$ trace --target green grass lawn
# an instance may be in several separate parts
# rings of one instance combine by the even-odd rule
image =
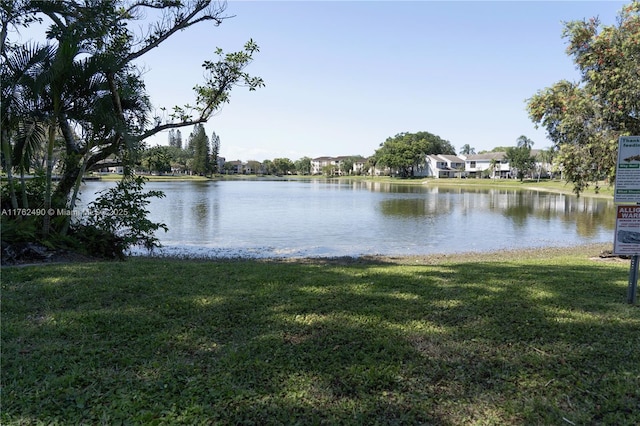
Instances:
[[[635,425],[640,423],[640,309],[626,303],[629,261],[597,260],[598,247],[466,256],[451,255],[401,259],[266,261],[194,261],[138,258],[119,263],[101,262],[2,269],[2,408],[0,424],[386,424],[438,424]]]

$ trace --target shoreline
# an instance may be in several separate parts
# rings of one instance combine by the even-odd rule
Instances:
[[[320,264],[340,264],[344,265],[361,264],[431,265],[447,263],[472,263],[511,262],[520,260],[549,259],[571,256],[582,256],[598,261],[621,262],[629,262],[627,257],[608,254],[604,257],[602,253],[610,253],[614,243],[605,243],[599,242],[568,246],[537,247],[508,249],[491,251],[472,251],[449,253],[439,253],[416,255],[389,255],[335,256],[265,257],[236,255],[238,256],[194,256],[184,255],[150,254],[130,255],[125,258],[124,262],[132,260],[153,261],[225,263],[244,262]],[[30,261],[22,263],[2,264],[0,270],[6,268],[18,268],[47,265],[76,264],[99,262],[119,262],[112,259],[91,258],[78,254],[65,252],[53,255],[41,261]]]
[[[300,176],[296,175],[286,176],[262,175],[221,175],[213,177],[194,176],[148,175],[143,175],[150,182],[206,182],[229,181],[259,181],[336,180],[348,180],[364,182],[400,185],[443,187],[456,187],[472,189],[502,189],[527,190],[576,196],[569,182],[558,180],[526,180],[522,181],[511,179],[465,179],[449,178],[445,179],[423,178],[406,178],[359,176],[328,177],[316,175],[312,176]],[[602,183],[597,194],[591,187],[585,189],[579,196],[583,197],[613,199],[613,186]],[[95,180],[107,182],[118,181],[122,175],[104,175]]]
[[[451,253],[439,253],[415,255],[389,255],[379,254],[375,255],[345,256],[255,257],[238,255],[229,257],[213,256],[209,257],[197,256],[153,255],[154,254],[128,256],[127,259],[183,261],[188,262],[261,262],[294,263],[328,263],[332,264],[385,263],[407,265],[421,265],[438,264],[451,262],[462,263],[493,262],[553,258],[571,256],[583,256],[604,261],[629,261],[626,258],[609,254],[601,256],[605,253],[610,252],[614,242],[608,243],[599,242],[568,246],[519,248],[490,251],[467,251]]]

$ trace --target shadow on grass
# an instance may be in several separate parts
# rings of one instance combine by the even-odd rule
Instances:
[[[158,260],[135,260],[120,264],[84,264],[3,271],[2,350],[3,425],[25,422],[96,423],[131,422],[135,423],[350,424],[461,424],[486,423],[561,424],[565,419],[576,424],[636,424],[640,417],[640,317],[637,308],[625,305],[626,267],[600,264],[550,265],[491,262],[404,266],[373,262],[320,261],[312,262],[185,262]]]

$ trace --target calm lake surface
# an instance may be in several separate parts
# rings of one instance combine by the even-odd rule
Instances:
[[[493,189],[438,187],[434,184],[411,186],[371,182],[315,179],[288,181],[261,180],[253,181],[148,182],[145,190],[162,190],[166,198],[153,200],[149,207],[151,220],[166,223],[170,231],[157,233],[164,247],[159,253],[163,254],[211,257],[321,257],[375,255],[417,255],[552,246],[566,246],[599,242],[613,242],[615,213],[613,201],[585,198],[543,192]],[[107,182],[86,182],[82,199],[89,202],[96,192],[114,185]]]

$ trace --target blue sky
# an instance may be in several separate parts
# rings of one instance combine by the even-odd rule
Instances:
[[[397,2],[381,1],[321,1],[229,1],[225,13],[236,16],[216,28],[205,22],[177,34],[138,63],[147,70],[144,78],[154,106],[168,107],[194,102],[192,87],[202,81],[202,61],[212,58],[216,46],[228,51],[239,50],[250,37],[261,47],[248,72],[263,78],[267,86],[254,92],[239,87],[233,90],[230,103],[205,126],[208,135],[215,131],[221,138],[221,155],[230,160],[259,160],[287,157],[294,161],[304,156],[372,155],[386,138],[401,132],[428,131],[450,141],[458,151],[466,143],[478,151],[500,146],[513,146],[521,134],[534,140],[534,148],[545,148],[551,145],[542,129],[535,129],[525,110],[526,98],[562,79],[577,81],[579,76],[571,60],[565,53],[566,43],[561,37],[563,22],[598,16],[604,24],[613,24],[618,11],[627,2],[611,1],[498,1],[494,2],[428,1]],[[149,145],[168,144],[168,133],[163,133],[147,141]],[[191,129],[186,127],[181,132],[185,141]]]

